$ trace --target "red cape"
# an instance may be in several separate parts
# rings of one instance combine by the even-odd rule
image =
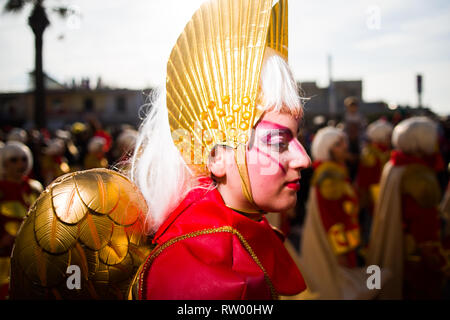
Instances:
[[[148,258],[139,275],[139,299],[212,299],[217,300],[234,299],[268,299],[275,298],[279,295],[295,295],[307,288],[300,272],[279,238],[265,218],[258,222],[252,220],[226,207],[218,191],[214,190],[196,189],[190,193],[159,229],[155,236],[154,241],[157,245]]]

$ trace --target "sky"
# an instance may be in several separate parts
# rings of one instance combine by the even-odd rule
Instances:
[[[417,106],[416,75],[420,73],[423,77],[423,105],[442,115],[450,115],[450,83],[447,78],[450,72],[450,0],[351,0],[343,1],[321,0],[289,0],[289,63],[297,81],[316,81],[319,86],[327,86],[329,80],[328,55],[332,58],[331,73],[334,80],[363,80],[363,100],[367,102],[383,101],[390,104]],[[46,5],[67,4],[77,13],[64,20],[54,13],[49,14],[51,24],[44,34],[44,68],[47,74],[59,81],[70,83],[73,77],[78,81],[88,76],[94,84],[99,76],[102,82],[111,86],[133,89],[143,89],[165,83],[163,77],[169,54],[183,28],[203,0],[65,0],[45,0]],[[27,73],[34,69],[34,37],[26,22],[31,9],[27,6],[20,14],[10,14],[0,13],[0,92],[25,90],[28,86]],[[4,6],[6,0],[0,0],[0,8]]]

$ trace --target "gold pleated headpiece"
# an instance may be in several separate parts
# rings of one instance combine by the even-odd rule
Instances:
[[[288,48],[287,7],[287,0],[281,0],[272,8],[272,0],[211,0],[203,4],[195,13],[176,42],[167,65],[167,79],[166,86],[169,121],[174,141],[186,160],[194,164],[205,164],[210,150],[215,145],[225,145],[235,148],[240,144],[246,144],[252,128],[263,114],[257,107],[258,86],[265,48],[268,46],[276,50],[287,59]]]

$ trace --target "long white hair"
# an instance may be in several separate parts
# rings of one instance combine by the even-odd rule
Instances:
[[[155,232],[168,216],[179,204],[190,190],[198,186],[198,176],[191,171],[173,142],[169,124],[165,89],[161,89],[150,95],[148,103],[144,106],[145,118],[140,128],[134,152],[131,161],[131,168],[130,175],[131,179],[140,189],[147,202],[149,210],[147,217],[147,231],[151,233]],[[299,94],[299,88],[286,61],[271,48],[266,48],[261,73],[258,99],[259,103],[258,107],[265,111],[271,111],[287,113],[299,118],[303,115],[303,104]]]

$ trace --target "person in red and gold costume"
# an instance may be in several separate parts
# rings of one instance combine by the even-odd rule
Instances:
[[[374,207],[379,190],[379,183],[382,171],[384,166],[389,159],[391,150],[391,138],[393,127],[388,121],[381,119],[370,124],[366,130],[366,135],[368,141],[362,150],[360,157],[357,175],[355,181],[355,185],[360,201],[360,218],[363,246],[365,247],[368,242]]]
[[[368,209],[370,214],[372,214],[374,204],[378,194],[379,186],[382,170],[384,166],[390,158],[391,148],[391,138],[393,127],[387,120],[381,119],[372,123],[367,127],[366,134],[369,142],[363,147],[359,163],[358,173],[356,179],[356,184],[361,200],[361,207],[364,207]]]
[[[120,170],[124,172],[129,172],[130,161],[129,161],[135,147],[138,134],[137,130],[127,128],[121,132],[118,136],[114,147],[112,153],[115,160],[115,166]]]
[[[312,180],[313,189],[316,194],[318,207],[324,228],[327,233],[332,247],[341,265],[352,268],[357,267],[356,250],[360,242],[358,219],[358,215],[359,203],[357,193],[351,185],[350,179],[345,165],[348,155],[348,144],[346,135],[340,130],[332,127],[328,127],[318,131],[312,145],[312,152],[314,160],[314,172]]]
[[[42,185],[38,181],[28,178],[27,176],[31,170],[33,161],[31,152],[27,146],[20,142],[16,141],[10,141],[0,150],[0,299],[5,299],[8,293],[10,258],[15,238],[21,224],[29,208],[37,198],[42,189]]]
[[[89,141],[87,150],[89,150],[85,157],[83,163],[84,169],[101,168],[108,168],[108,161],[106,157],[106,153],[109,149],[108,141],[105,137],[101,136],[93,136]]]
[[[56,178],[71,171],[68,162],[68,160],[64,157],[65,149],[66,148],[63,140],[59,138],[55,138],[48,141],[48,146],[44,148],[43,153],[41,160],[41,174],[44,180],[43,184],[48,185]]]
[[[271,0],[215,0],[205,2],[194,15],[177,41],[167,65],[167,79],[165,88],[154,103],[140,131],[132,163],[132,177],[147,200],[155,247],[137,274],[130,291],[131,299],[271,299],[299,294],[306,288],[301,272],[283,244],[282,236],[269,225],[264,213],[285,211],[295,206],[297,192],[300,186],[300,171],[310,165],[310,159],[297,138],[302,114],[302,106],[296,83],[287,64],[287,0],[282,0],[273,7]]]
[[[399,123],[394,129],[392,139],[394,150],[391,155],[390,160],[384,168],[380,184],[380,194],[375,208],[373,225],[370,238],[367,262],[373,264],[388,268],[393,275],[392,280],[387,283],[381,291],[380,298],[389,299],[437,299],[441,297],[443,287],[450,274],[449,251],[444,249],[441,242],[440,214],[438,209],[442,194],[437,178],[437,172],[443,169],[443,161],[438,152],[437,137],[437,126],[435,122],[425,117],[413,117]]]
[[[311,148],[314,161],[313,165],[314,171],[311,184],[307,206],[307,213],[302,237],[301,258],[301,265],[308,287],[307,297],[322,299],[365,299],[372,298],[375,293],[366,288],[366,274],[364,269],[358,267],[357,256],[357,250],[360,244],[360,230],[358,218],[359,207],[358,196],[351,183],[346,165],[346,161],[348,157],[348,144],[346,134],[340,129],[333,127],[326,127],[319,130],[315,136]]]

